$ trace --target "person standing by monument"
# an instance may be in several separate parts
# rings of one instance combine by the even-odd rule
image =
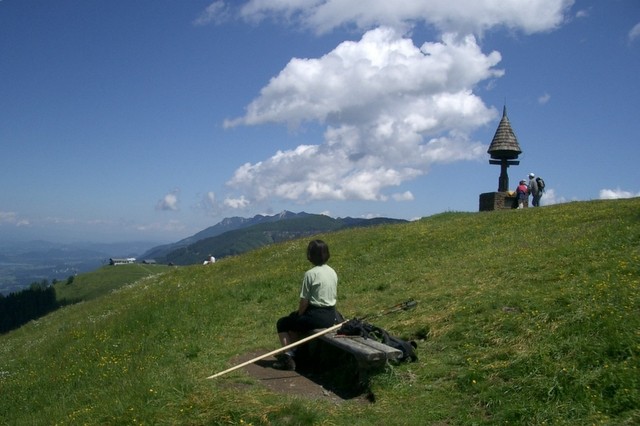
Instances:
[[[525,180],[524,179],[520,181],[516,191],[518,206],[519,210],[520,209],[528,207],[529,190]]]
[[[528,186],[529,192],[532,197],[532,205],[537,208],[539,205],[542,194],[542,191],[537,182],[534,173],[529,173],[529,181]]]

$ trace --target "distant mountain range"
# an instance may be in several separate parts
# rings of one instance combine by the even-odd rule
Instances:
[[[86,243],[62,244],[43,241],[34,241],[22,243],[0,244],[0,294],[18,292],[33,283],[49,282],[66,280],[69,276],[92,271],[109,263],[109,258],[130,257],[165,264],[185,265],[201,263],[210,254],[218,258],[235,255],[273,243],[347,228],[372,226],[381,224],[406,222],[405,220],[385,218],[366,219],[344,218],[333,218],[323,215],[284,211],[273,216],[257,215],[251,218],[233,217],[224,219],[217,224],[175,243],[157,246],[150,242],[133,242],[113,244]]]
[[[257,215],[252,218],[246,218],[238,217],[226,218],[217,224],[175,243],[155,247],[140,256],[141,260],[153,260],[158,263],[171,263],[177,265],[184,265],[201,263],[210,255],[220,258],[238,254],[270,244],[279,242],[347,228],[373,226],[383,224],[407,222],[405,220],[386,218],[363,219],[353,218],[339,218],[335,219],[324,215],[284,211],[279,214],[271,216]]]

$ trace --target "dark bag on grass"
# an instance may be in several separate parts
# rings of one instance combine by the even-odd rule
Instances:
[[[407,341],[391,335],[386,330],[356,318],[348,321],[335,333],[339,335],[352,336],[360,336],[368,339],[372,339],[394,348],[398,349],[402,351],[402,356],[399,361],[413,362],[419,360],[414,350],[418,347],[415,341]]]

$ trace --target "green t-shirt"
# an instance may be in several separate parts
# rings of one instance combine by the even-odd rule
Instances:
[[[330,266],[326,265],[316,266],[309,270],[304,275],[300,297],[308,300],[312,306],[323,307],[335,306],[336,302],[338,277],[335,271]]]

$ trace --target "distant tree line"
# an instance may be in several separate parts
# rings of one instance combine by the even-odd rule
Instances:
[[[29,288],[6,296],[0,294],[0,333],[5,333],[11,330],[18,328],[32,320],[39,318],[61,307],[56,298],[55,288],[45,280],[39,283],[32,283]]]

